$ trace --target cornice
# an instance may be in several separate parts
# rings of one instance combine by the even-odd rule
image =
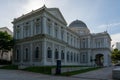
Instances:
[[[50,39],[51,40],[62,44],[67,46],[68,47],[73,48],[77,50],[79,50],[79,48],[76,48],[70,45],[66,42],[62,40],[58,39],[46,34],[40,34],[36,35],[32,37],[27,37],[23,39],[21,39],[15,40],[15,43],[18,44],[20,43],[33,41],[38,40],[43,41],[46,37],[46,39]]]
[[[15,40],[15,43],[19,43],[31,41],[38,40],[38,39],[41,40],[45,38],[45,35],[43,34],[40,34],[36,35],[32,37],[28,37],[21,39],[19,39]]]

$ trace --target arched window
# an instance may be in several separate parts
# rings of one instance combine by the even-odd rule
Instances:
[[[74,63],[76,60],[76,53],[74,53]]]
[[[47,58],[52,58],[52,49],[51,51],[50,47],[48,47],[47,52]]]
[[[17,48],[16,55],[15,55],[17,62],[19,59],[19,50]]]
[[[77,54],[77,62],[79,62],[79,58],[81,58],[79,56],[81,55]]]
[[[69,33],[67,33],[67,43],[69,43]]]
[[[73,53],[71,51],[71,63],[73,60]]]
[[[55,49],[55,59],[59,59],[59,56],[58,51],[59,50]]]
[[[20,39],[20,29],[21,31],[20,26],[16,26],[16,38],[19,39]]]
[[[36,30],[36,34],[39,34],[40,30],[40,25],[41,24],[37,23],[35,25]]]
[[[64,51],[62,49],[61,54],[61,60],[64,60]]]
[[[82,44],[83,44],[82,48],[85,48],[85,39],[84,37]]]
[[[67,53],[67,62],[69,62],[69,50]]]
[[[35,58],[38,59],[39,57],[39,47],[36,47],[35,52]]]
[[[25,49],[24,60],[28,60],[28,48]]]
[[[83,55],[83,63],[85,63],[85,55]]]

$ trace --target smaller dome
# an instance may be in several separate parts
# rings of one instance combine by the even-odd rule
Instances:
[[[70,27],[83,27],[87,28],[87,25],[83,22],[79,20],[76,20],[72,22],[69,26]]]

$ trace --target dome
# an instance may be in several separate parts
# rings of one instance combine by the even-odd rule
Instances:
[[[87,25],[83,22],[79,20],[76,20],[72,22],[69,26],[70,27],[80,27],[87,28]]]

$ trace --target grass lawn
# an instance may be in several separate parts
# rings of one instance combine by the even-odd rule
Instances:
[[[50,76],[52,68],[55,68],[57,66],[42,66],[34,67],[36,66],[32,67],[28,67],[24,69],[21,69],[21,70],[33,72],[45,74],[49,74]],[[87,72],[99,69],[101,68],[99,67],[92,68],[94,67],[91,68],[83,69],[75,71],[67,72],[61,73],[60,76],[69,76],[73,75]],[[0,69],[4,69],[13,70],[18,70],[18,66],[14,65],[6,65],[8,66],[4,66],[0,67]],[[62,66],[62,68],[73,67],[84,67],[82,66]]]
[[[51,74],[51,69],[54,67],[48,66],[43,66],[39,67],[29,67],[21,70],[27,71],[39,73],[47,74]]]
[[[51,70],[54,68],[56,68],[56,66],[43,66],[39,67],[41,66],[37,67],[33,66],[35,67],[28,67],[24,69],[21,69],[27,71],[40,73],[47,74],[51,74]],[[82,66],[62,66],[62,68],[73,67],[71,68],[76,67],[84,67]]]
[[[80,70],[68,72],[65,72],[59,75],[63,76],[70,76],[83,73],[95,70],[102,69],[99,67],[95,67],[93,68],[89,68]]]

